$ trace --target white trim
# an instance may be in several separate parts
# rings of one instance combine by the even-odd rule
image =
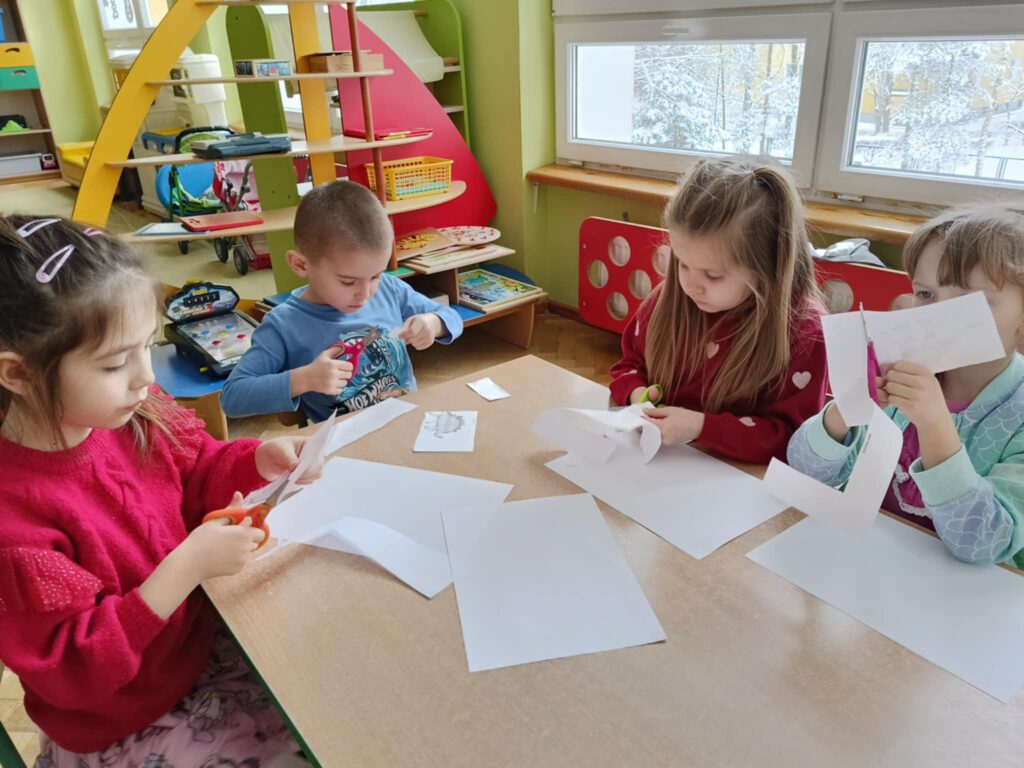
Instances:
[[[830,0],[742,0],[633,0],[625,9],[622,0],[553,0],[553,16],[587,16],[610,15],[626,13],[632,14],[653,13],[675,13],[693,11],[717,11],[735,8],[760,8],[768,6],[816,4],[820,5]]]
[[[1024,36],[1024,6],[993,6],[895,11],[862,11],[838,14],[830,54],[826,104],[821,123],[820,150],[815,177],[815,188],[824,191],[909,200],[943,206],[985,199],[1022,198],[1023,186],[990,180],[953,177],[915,176],[904,173],[850,167],[846,162],[853,124],[852,112],[860,107],[859,78],[865,41],[876,40],[983,37],[993,39],[1007,39]]]
[[[795,13],[760,16],[692,18],[685,19],[612,22],[599,20],[585,21],[555,20],[556,149],[559,159],[582,162],[592,162],[673,173],[685,173],[699,158],[709,154],[637,148],[614,144],[573,140],[570,134],[575,104],[571,91],[574,81],[572,70],[572,47],[580,43],[626,43],[686,41],[800,41],[805,44],[802,82],[794,144],[793,171],[803,186],[809,186],[812,176],[825,76],[825,68],[831,19],[830,13]]]

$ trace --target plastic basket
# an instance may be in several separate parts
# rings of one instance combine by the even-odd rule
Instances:
[[[441,158],[423,156],[383,162],[386,186],[386,199],[394,201],[445,193],[450,190],[452,160]],[[373,189],[377,188],[374,166],[370,163],[366,165],[369,185]]]

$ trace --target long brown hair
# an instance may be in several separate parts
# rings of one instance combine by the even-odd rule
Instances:
[[[916,229],[905,244],[903,255],[905,269],[913,279],[921,254],[926,246],[936,240],[942,240],[942,253],[938,275],[941,285],[955,285],[966,289],[970,274],[978,265],[997,287],[1001,288],[1007,283],[1024,288],[1024,202],[1013,204],[986,204],[953,208],[929,220]]]
[[[704,409],[709,412],[752,407],[761,393],[779,382],[789,365],[794,324],[804,315],[810,301],[819,296],[814,279],[811,247],[807,237],[801,197],[790,175],[774,162],[760,158],[740,157],[725,159],[700,160],[665,208],[665,227],[696,236],[722,236],[736,264],[750,271],[752,295],[737,307],[725,313],[720,321],[733,328],[730,347],[714,379],[701,395]],[[646,356],[650,380],[665,385],[669,393],[700,374],[707,362],[706,346],[712,341],[713,321],[682,290],[674,268],[647,302],[653,302],[652,317],[647,333]],[[677,255],[673,253],[672,266],[677,267]]]
[[[5,417],[14,402],[27,413],[33,422],[51,430],[54,444],[66,449],[61,423],[59,366],[65,355],[78,348],[95,349],[126,319],[126,303],[139,296],[153,296],[153,313],[157,313],[164,294],[161,284],[145,271],[138,256],[120,240],[97,230],[87,230],[69,220],[48,216],[49,223],[24,236],[17,231],[33,222],[44,222],[41,217],[11,215],[0,218],[0,350],[17,353],[32,374],[30,395],[23,398],[0,385],[0,418]],[[129,421],[141,453],[147,449],[148,428],[155,425],[167,434],[166,417],[171,410],[164,399],[150,395]],[[40,270],[51,257],[69,246],[75,248],[47,282],[37,278]]]

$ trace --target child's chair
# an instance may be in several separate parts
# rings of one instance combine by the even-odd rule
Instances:
[[[865,310],[886,311],[908,307],[912,288],[910,278],[905,272],[850,262],[837,262],[815,259],[815,272],[816,280],[825,295],[826,307],[830,313],[839,313],[858,309],[862,303]]]
[[[0,768],[27,768],[5,728],[0,724]],[[4,666],[0,663],[0,679],[3,676]]]

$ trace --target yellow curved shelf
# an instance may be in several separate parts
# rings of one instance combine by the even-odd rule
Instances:
[[[416,136],[370,141],[342,136],[335,136],[329,139],[312,141],[298,140],[293,141],[291,150],[284,153],[267,153],[232,157],[231,160],[253,160],[283,157],[292,157],[323,153],[343,153],[415,143],[430,138],[432,133]],[[166,165],[184,165],[211,162],[211,159],[199,157],[190,153],[149,156],[110,162],[111,167],[121,168],[156,167]]]
[[[148,39],[117,93],[104,120],[87,164],[72,216],[76,221],[96,226],[105,226],[118,184],[121,169],[110,164],[128,157],[139,128],[158,93],[158,86],[151,84],[167,77],[182,52],[216,10],[215,5],[201,5],[195,0],[177,0]]]
[[[292,230],[294,223],[296,207],[278,209],[258,212],[259,216],[264,220],[262,224],[217,231],[190,233],[186,235],[142,236],[126,235],[123,239],[134,244],[159,243],[199,240],[210,240],[225,237],[234,237]],[[464,181],[454,180],[449,191],[443,194],[427,196],[399,201],[389,201],[385,206],[388,214],[393,215],[425,209],[446,203],[459,197],[465,193],[467,187]]]

